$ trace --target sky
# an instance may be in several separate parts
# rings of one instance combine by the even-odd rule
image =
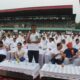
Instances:
[[[46,6],[50,6],[63,5],[71,5],[73,1],[74,0],[0,0],[0,10],[7,9],[21,8],[28,7],[35,7]]]

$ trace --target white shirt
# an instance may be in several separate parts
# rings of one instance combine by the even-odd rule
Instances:
[[[22,43],[23,45],[24,40],[24,36],[19,35],[17,39],[17,41]]]
[[[73,41],[72,36],[68,35],[67,36],[66,41],[66,45],[68,42],[72,42]]]
[[[73,47],[77,49],[80,49],[80,43],[78,44],[74,43],[76,44],[73,44]]]
[[[57,54],[61,53],[61,50],[59,50],[56,48],[52,50],[52,54]]]
[[[2,40],[4,45],[7,46],[9,46],[11,41],[11,39],[7,38],[4,40],[5,39]]]
[[[54,57],[57,59],[59,59],[61,58],[61,54],[59,54],[63,51],[56,49],[58,48],[56,48],[52,50],[52,54],[54,54],[58,56]],[[59,55],[57,55],[58,53]]]
[[[52,50],[52,49],[56,48],[56,44],[52,41],[53,42],[49,42],[47,45],[47,48]]]
[[[57,36],[57,40],[56,37],[54,40],[56,44],[61,42],[61,36]]]
[[[37,33],[32,33],[30,36],[30,40],[33,41],[37,41],[40,37],[39,33],[35,32]]]
[[[47,49],[47,40],[41,40],[40,45],[41,48],[43,49]]]
[[[7,55],[7,51],[4,49],[0,49],[0,54],[5,55]]]
[[[15,41],[15,43],[12,39],[10,46],[10,49],[12,49],[17,47],[17,43],[19,42]]]
[[[39,44],[35,43],[32,43],[28,44],[28,50],[39,50]],[[40,37],[39,33],[35,32],[37,33],[32,33],[30,36],[30,40],[33,41],[37,41]]]

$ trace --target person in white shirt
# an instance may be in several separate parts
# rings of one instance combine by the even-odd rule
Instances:
[[[36,32],[36,25],[32,25],[31,28],[31,32],[28,39],[28,56],[29,62],[32,62],[34,56],[34,58],[36,63],[38,63],[39,55],[39,48],[40,38],[40,34]]]
[[[9,43],[11,43],[10,46],[10,50],[12,50],[17,47],[17,45],[18,41],[17,41],[15,36],[13,36],[13,40]]]
[[[62,49],[64,52],[67,48],[67,47],[65,39],[62,39],[61,43],[62,43],[63,48]]]
[[[18,41],[17,41],[15,36],[13,36],[13,38],[10,43],[10,47],[9,45],[10,49],[8,52],[10,54],[8,55],[9,59],[10,59],[14,60],[14,56],[13,58],[15,50],[17,47],[17,45]]]
[[[21,40],[22,36],[21,36],[17,33],[15,33],[14,36],[15,37],[17,42],[19,42],[23,43],[22,38]],[[24,36],[23,35],[23,37],[24,37]]]
[[[9,49],[10,41],[5,35],[3,36],[2,37],[3,45],[7,48]]]
[[[40,44],[41,49],[45,50],[46,48],[47,50],[47,41],[45,37],[42,37]]]
[[[45,63],[49,63],[51,61],[52,57],[53,50],[56,48],[56,43],[54,42],[54,38],[50,37],[52,38],[49,38],[49,42],[47,44],[47,49],[45,53],[45,57],[44,60],[45,58]]]
[[[7,56],[7,52],[3,45],[3,43],[4,42],[0,41],[0,62],[1,62],[5,60]]]
[[[19,35],[17,39],[19,42],[23,43],[24,41],[24,34],[22,32],[17,35]]]
[[[80,48],[80,43],[79,39],[76,39],[74,45],[73,43],[73,47],[79,50]]]
[[[57,43],[57,48],[54,49],[52,55],[52,61],[51,59],[52,64],[58,63],[56,64],[62,64],[64,60],[64,57],[62,49],[62,44],[61,43]]]
[[[67,39],[66,37],[66,45],[68,42],[72,42],[73,41],[71,33],[70,35],[66,35]]]
[[[60,36],[55,36],[54,40],[56,44],[60,42],[61,42],[61,40]]]
[[[54,50],[52,49],[56,48],[56,43],[54,42],[54,38],[50,37],[52,38],[49,38],[49,42],[47,44],[47,49],[50,50]]]

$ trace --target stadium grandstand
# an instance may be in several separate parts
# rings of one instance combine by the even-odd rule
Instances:
[[[72,1],[71,0],[69,4],[68,3],[70,1],[65,1],[64,3],[66,3],[65,5],[62,3],[55,5],[56,3],[56,1],[54,5],[54,2],[52,6],[52,3],[50,6],[50,4],[47,6],[40,6],[42,5],[35,7],[36,6],[32,7],[26,7],[22,8],[24,7],[20,8],[22,7],[18,8],[5,9],[1,9],[0,12],[0,26],[1,30],[2,28],[6,28],[6,27],[10,29],[15,28],[19,29],[20,28],[23,30],[25,30],[26,27],[26,30],[29,29],[32,24],[36,24],[40,30],[43,30],[44,28],[48,29],[53,30],[56,28],[73,28],[71,29],[80,28],[78,27],[79,25],[80,24],[76,24],[77,20],[76,21],[77,15],[75,8],[76,8],[74,4],[76,2],[73,0]],[[28,2],[24,4],[26,4],[26,5],[30,2]],[[77,3],[78,5],[78,0]],[[34,3],[36,4],[35,1]],[[77,22],[79,23],[79,21]]]

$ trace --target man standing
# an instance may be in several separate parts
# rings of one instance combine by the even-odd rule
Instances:
[[[34,56],[34,58],[36,63],[38,63],[39,55],[39,49],[40,37],[39,33],[36,32],[36,25],[32,25],[31,28],[31,32],[28,39],[28,54],[29,62],[32,62]]]

